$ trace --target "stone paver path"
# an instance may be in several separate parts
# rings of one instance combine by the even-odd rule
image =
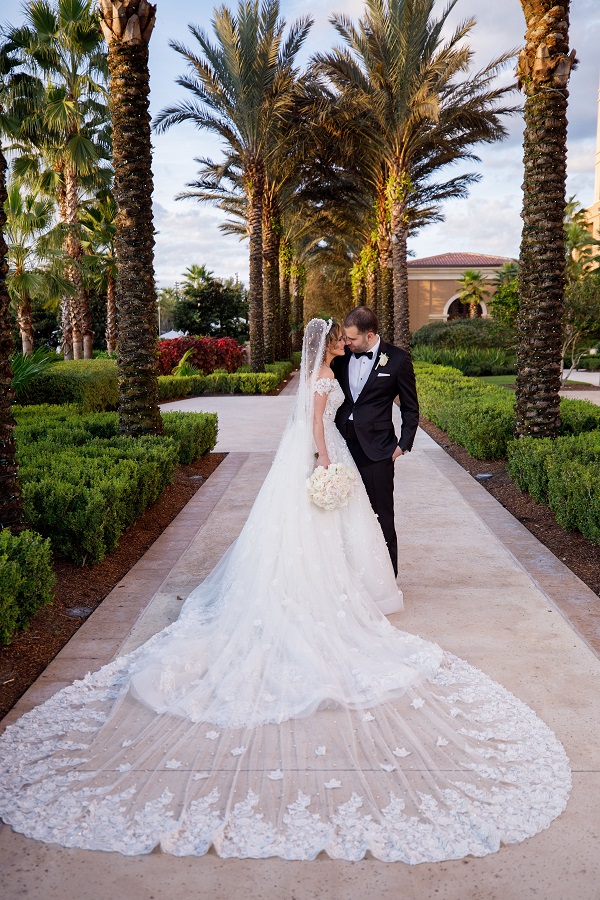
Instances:
[[[562,739],[573,764],[574,790],[566,811],[548,830],[525,842],[484,858],[412,867],[369,860],[350,864],[321,857],[313,862],[221,860],[212,852],[201,858],[175,858],[159,853],[136,857],[68,850],[27,840],[4,825],[0,830],[0,884],[7,900],[23,896],[43,900],[163,900],[209,897],[213,900],[361,900],[366,896],[384,900],[436,898],[450,900],[598,900],[600,879],[600,717],[599,713],[600,661],[588,643],[597,619],[598,598],[423,432],[419,432],[414,451],[396,463],[396,505],[405,611],[392,619],[397,626],[434,640],[481,668],[534,708]],[[6,724],[66,683],[138,644],[175,618],[186,594],[206,575],[238,533],[267,472],[293,398],[288,393],[278,397],[210,398],[167,404],[165,408],[215,410],[220,416],[219,446],[230,454],[175,520],[84,625],[6,719]]]

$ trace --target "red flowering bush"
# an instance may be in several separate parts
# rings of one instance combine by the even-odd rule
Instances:
[[[244,363],[244,348],[234,338],[193,337],[189,336],[167,340],[158,341],[159,363],[159,374],[164,375],[170,375],[173,369],[189,349],[194,350],[187,361],[205,375],[209,375],[216,369],[225,369],[230,373],[234,372]]]

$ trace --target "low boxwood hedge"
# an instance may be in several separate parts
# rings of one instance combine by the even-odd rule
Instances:
[[[48,370],[31,379],[19,399],[19,403],[34,404],[61,404],[76,403],[83,411],[98,410],[116,410],[118,400],[117,377],[117,369],[115,359],[95,359],[90,360],[65,361],[53,364]]]
[[[0,531],[0,644],[5,645],[9,643],[16,632],[27,627],[31,619],[40,608],[52,601],[55,578],[52,566],[50,542],[39,535],[26,530],[14,536],[6,528]]]
[[[453,367],[459,370],[463,375],[474,376],[515,374],[516,370],[516,360],[514,356],[504,350],[495,348],[450,348],[425,345],[418,345],[412,349],[412,360]]]
[[[474,378],[465,377],[457,369],[415,362],[418,389],[422,415],[448,433],[450,438],[465,447],[472,456],[479,459],[506,458],[508,444],[513,440],[514,422],[514,396],[501,386],[486,384]],[[578,434],[600,428],[600,408],[588,401],[563,398],[561,402],[561,435]]]
[[[277,372],[253,373],[243,371],[229,374],[217,372],[207,376],[185,376],[181,377],[167,376],[160,376],[158,380],[159,392],[159,398],[161,402],[179,399],[190,396],[199,396],[209,394],[266,394],[276,389],[283,379]]]
[[[178,463],[189,463],[214,447],[217,437],[217,415],[201,413],[167,413],[163,416],[165,435],[131,438],[118,435],[118,417],[116,413],[79,414],[75,406],[45,406],[15,408],[17,424],[15,432],[27,522],[40,533],[49,537],[53,548],[78,562],[98,562],[116,545],[122,532],[135,521],[147,506],[155,502],[171,479]]]
[[[508,472],[520,489],[529,493],[537,500],[549,506],[555,513],[558,522],[567,529],[578,530],[593,542],[600,543],[600,430],[570,436],[548,439],[523,438],[510,443],[508,449]]]

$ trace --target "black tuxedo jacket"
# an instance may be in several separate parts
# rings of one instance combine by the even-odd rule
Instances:
[[[344,392],[345,401],[338,409],[335,422],[342,435],[346,438],[346,428],[349,417],[352,413],[356,436],[365,454],[373,461],[380,461],[392,456],[397,445],[404,451],[411,451],[418,425],[419,410],[413,365],[410,356],[403,350],[381,340],[377,358],[363,388],[355,403],[350,392],[348,369],[351,352],[347,347],[344,357],[336,357],[332,362],[333,371]],[[392,421],[393,401],[399,396],[402,422],[400,440],[396,436]],[[382,354],[387,355],[388,361],[382,366],[380,359]]]

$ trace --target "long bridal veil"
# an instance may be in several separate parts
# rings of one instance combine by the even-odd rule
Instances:
[[[380,527],[369,509],[359,508],[352,554],[348,554],[348,511],[323,511],[309,504],[305,483],[313,464],[312,423],[315,384],[323,358],[329,323],[313,319],[305,333],[298,396],[274,462],[240,535],[208,578],[189,597],[178,620],[135,651],[66,688],[10,726],[0,738],[0,816],[27,836],[72,847],[145,854],[157,846],[174,855],[201,855],[213,846],[221,856],[313,859],[321,850],[336,858],[358,860],[368,851],[381,860],[413,863],[486,854],[545,829],[565,806],[570,788],[569,760],[552,732],[528,707],[477,669],[428,642],[394,628],[381,613],[377,595],[377,547],[381,545]],[[373,559],[356,560],[361,540]]]

